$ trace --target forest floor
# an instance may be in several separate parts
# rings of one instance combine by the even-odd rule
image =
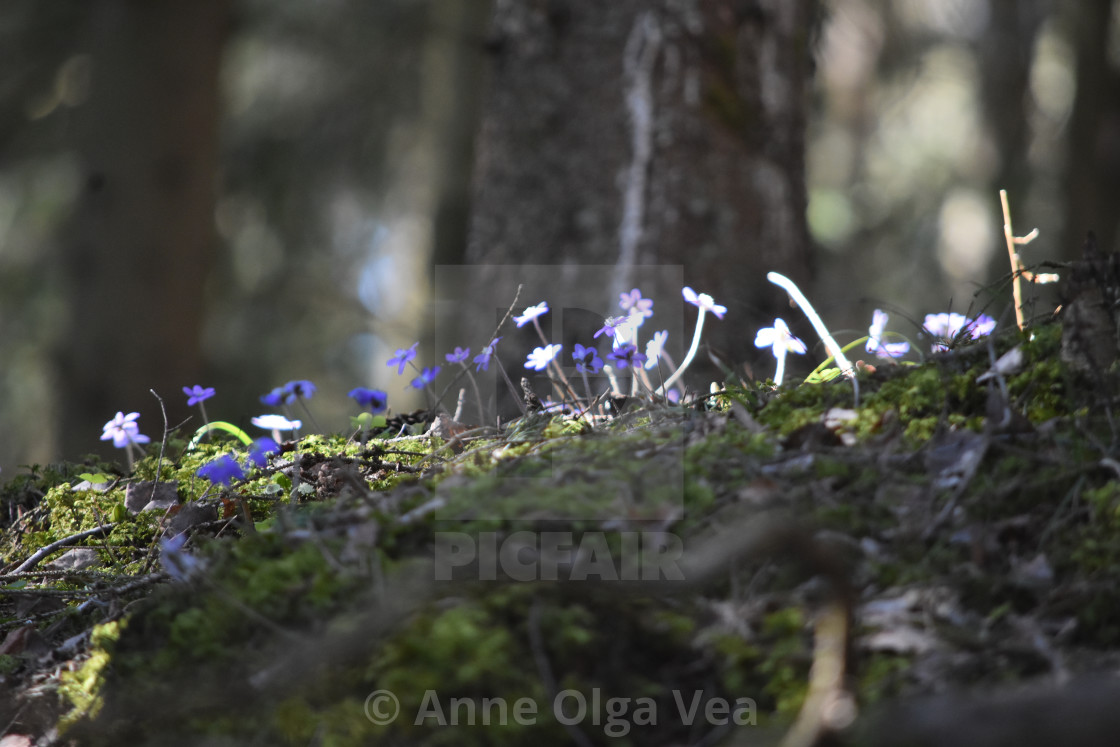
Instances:
[[[1077,732],[1080,745],[1116,733],[1120,631],[1120,430],[1113,416],[1117,376],[1094,357],[1116,338],[1079,340],[1084,330],[1053,322],[997,335],[909,365],[862,366],[854,382],[844,378],[781,388],[738,384],[682,407],[635,399],[605,423],[532,413],[497,430],[469,431],[444,417],[403,437],[305,437],[231,488],[217,489],[194,474],[201,464],[238,447],[235,442],[155,444],[131,474],[97,462],[30,469],[3,487],[0,555],[0,744],[358,745],[363,744],[1054,744]],[[186,546],[168,549],[160,541],[186,530]]]

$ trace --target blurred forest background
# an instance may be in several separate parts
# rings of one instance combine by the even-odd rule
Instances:
[[[355,408],[345,393],[357,385],[385,388],[397,413],[423,404],[385,364],[396,348],[433,338],[430,294],[436,265],[594,262],[613,241],[641,264],[643,224],[697,215],[727,237],[701,247],[674,233],[686,281],[732,308],[716,335],[730,361],[772,374],[769,353],[749,344],[786,301],[760,279],[771,267],[793,273],[835,332],[864,335],[873,307],[892,311],[892,328],[912,336],[925,313],[982,309],[1010,324],[998,189],[1008,189],[1017,234],[1038,227],[1042,236],[1021,251],[1026,264],[1077,257],[1088,229],[1114,251],[1120,214],[1120,3],[1109,0],[671,0],[596,3],[589,0],[207,0],[5,0],[0,12],[0,480],[31,464],[112,451],[100,429],[118,411],[141,411],[141,430],[158,442],[163,423],[151,387],[164,398],[172,425],[190,416],[182,386],[216,386],[208,414],[242,424],[265,410],[258,397],[291,379],[310,379],[320,388],[310,404],[323,430],[343,430]],[[719,84],[738,75],[752,50],[761,50],[759,100],[781,112],[743,153],[777,152],[785,172],[746,175],[781,193],[797,219],[775,229],[761,219],[745,227],[719,203],[742,188],[724,134],[751,126],[749,92]],[[507,135],[519,100],[555,94],[557,105],[526,125],[557,133],[553,148]],[[691,165],[689,190],[729,188],[691,201],[667,195],[655,167],[659,157]],[[564,213],[573,199],[566,240],[535,241],[527,232]],[[693,136],[673,140],[641,123],[664,112]],[[654,306],[690,320],[677,289]],[[445,351],[425,342],[418,363],[441,363]],[[782,314],[807,341],[816,342],[796,311]],[[687,339],[668,344],[678,361]],[[704,119],[719,119],[722,129],[705,131]]]

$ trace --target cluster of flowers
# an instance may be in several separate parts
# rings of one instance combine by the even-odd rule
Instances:
[[[648,390],[675,402],[679,395],[671,387],[690,365],[698,349],[707,312],[722,320],[728,309],[717,303],[708,295],[684,286],[682,298],[699,309],[692,343],[680,366],[655,388],[646,373],[665,361],[671,368],[673,361],[665,349],[668,330],[654,331],[641,353],[638,342],[640,328],[653,314],[653,301],[643,297],[639,288],[620,294],[619,306],[626,314],[607,318],[592,340],[606,336],[612,347],[604,358],[613,366],[606,371],[632,369],[635,388],[640,380]],[[253,424],[272,433],[254,441],[229,423],[209,424],[203,402],[215,394],[214,388],[184,387],[188,406],[199,405],[208,428],[220,426],[238,436],[249,448],[247,459],[242,463],[229,453],[202,466],[197,473],[215,484],[230,485],[233,480],[245,479],[246,470],[266,465],[268,455],[279,451],[280,431],[298,431],[303,422],[276,413],[252,417]],[[983,313],[973,320],[958,313],[927,314],[923,330],[934,338],[933,352],[947,351],[950,342],[962,338],[975,339],[992,333],[997,322]],[[538,319],[551,311],[545,301],[529,307],[513,319],[518,328],[532,323],[544,344],[529,352],[523,367],[536,371],[551,369],[575,398],[557,359],[564,346],[548,342]],[[770,348],[778,363],[773,383],[780,386],[788,353],[805,354],[808,346],[792,334],[784,319],[776,318],[771,327],[759,329],[754,340],[758,348]],[[105,425],[102,440],[112,440],[116,447],[127,449],[131,466],[134,447],[151,441],[138,430],[138,413],[119,413]],[[885,342],[888,314],[875,309],[864,349],[882,359],[896,359],[911,351],[909,341]],[[470,348],[457,347],[443,357],[448,365],[457,365],[475,382],[467,361],[474,363],[474,373],[487,370],[494,361],[509,381],[495,350],[502,337],[495,337],[472,358]],[[415,363],[419,341],[398,351],[386,364],[396,368],[399,377],[410,364],[417,374],[409,383],[412,388],[429,391],[444,367],[438,365],[419,368]],[[608,366],[594,342],[590,345],[574,344],[571,354],[575,369],[583,378],[588,403],[594,401],[586,375],[600,373]],[[263,395],[260,402],[273,407],[283,407],[312,398],[317,388],[309,380],[294,380]],[[376,415],[389,407],[387,392],[359,386],[347,394],[362,408]],[[849,368],[841,353],[803,296],[798,300],[841,366]],[[561,409],[579,404],[546,402],[546,409]],[[790,281],[777,276],[783,287]]]
[[[957,313],[927,314],[922,330],[936,339],[931,346],[931,352],[943,352],[949,350],[949,344],[962,337],[972,340],[992,334],[997,321],[982,313],[975,320]],[[804,354],[808,351],[805,343],[792,334],[787,325],[781,318],[776,318],[773,327],[759,329],[754,343],[759,348],[770,347],[777,361],[777,369],[774,380],[776,385],[781,383],[787,353]],[[884,342],[888,313],[875,308],[866,340],[865,351],[882,359],[897,359],[909,353],[911,346],[907,341]]]

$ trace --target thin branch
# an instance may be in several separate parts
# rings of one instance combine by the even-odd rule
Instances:
[[[11,573],[21,573],[29,570],[34,567],[42,560],[60,548],[75,544],[86,538],[109,532],[115,527],[116,523],[110,523],[74,534],[56,541],[39,549],[20,565],[14,569]]]

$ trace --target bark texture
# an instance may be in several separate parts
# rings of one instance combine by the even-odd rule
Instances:
[[[61,266],[71,311],[65,345],[59,354],[61,443],[63,455],[88,452],[92,437],[117,410],[141,411],[141,430],[157,440],[162,429],[158,404],[147,390],[154,389],[167,400],[173,424],[186,413],[180,387],[199,383],[203,286],[214,242],[213,213],[217,174],[219,105],[218,72],[227,28],[228,0],[200,0],[188,3],[153,3],[140,0],[101,0],[90,9],[89,46],[92,62],[92,96],[79,115],[77,138],[84,175],[84,190],[72,225],[61,247]]]
[[[783,293],[764,279],[772,269],[804,282],[811,276],[810,245],[805,221],[804,136],[814,5],[810,0],[622,0],[606,3],[498,0],[491,35],[492,71],[479,134],[467,259],[477,265],[515,264],[604,265],[613,268],[604,282],[603,311],[617,310],[617,292],[631,288],[639,265],[683,265],[685,282],[731,308],[729,321],[712,323],[704,337],[732,363],[759,356],[748,330],[787,306]],[[681,304],[680,287],[641,287],[646,296]]]

